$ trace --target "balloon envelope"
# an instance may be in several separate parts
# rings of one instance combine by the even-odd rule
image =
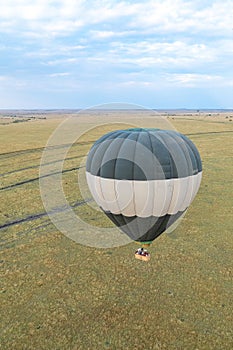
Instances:
[[[93,197],[99,206],[110,219],[125,233],[134,240],[141,242],[151,242],[170,227],[177,219],[183,215],[193,200],[198,191],[201,182],[202,170],[201,158],[195,145],[185,136],[177,132],[169,130],[134,128],[136,129],[119,130],[108,133],[95,142],[88,155],[86,165],[86,176],[88,185]]]

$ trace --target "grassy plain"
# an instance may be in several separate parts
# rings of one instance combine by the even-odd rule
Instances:
[[[49,115],[47,119],[34,119],[13,124],[13,119],[0,125],[1,153],[1,198],[0,221],[1,314],[0,349],[24,350],[105,350],[149,349],[182,350],[231,350],[233,346],[232,250],[233,246],[232,229],[233,225],[232,204],[233,191],[232,180],[233,169],[232,150],[233,125],[229,114],[204,115],[183,115],[166,117],[177,130],[189,136],[199,149],[203,162],[203,179],[199,193],[181,224],[174,233],[160,235],[151,248],[152,259],[147,264],[134,259],[135,244],[131,243],[122,247],[103,249],[88,247],[75,243],[59,232],[47,216],[41,200],[39,186],[39,170],[41,155],[49,137],[63,119],[60,115]],[[119,112],[117,116],[108,111],[78,116],[79,131],[84,131],[102,123],[107,123],[85,134],[70,148],[64,163],[63,186],[66,198],[74,207],[82,198],[77,182],[77,170],[95,139],[109,130],[137,124],[148,127],[156,126],[154,115],[145,115],[141,112]],[[76,212],[89,222],[93,222],[97,226],[112,227],[111,223],[102,214],[94,212],[87,204],[73,208]]]

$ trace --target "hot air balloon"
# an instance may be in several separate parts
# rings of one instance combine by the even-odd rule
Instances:
[[[149,260],[150,255],[144,248],[170,227],[178,219],[185,213],[198,191],[201,182],[202,172],[201,158],[197,149],[190,139],[178,132],[170,130],[136,128],[132,129],[117,130],[104,135],[94,143],[88,155],[86,165],[86,178],[91,193],[97,204],[116,226],[133,240],[140,243],[142,247],[135,252],[135,257],[142,260]]]

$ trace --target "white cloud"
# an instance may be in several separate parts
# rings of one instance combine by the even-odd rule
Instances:
[[[135,87],[133,86],[140,87],[138,86],[142,87],[146,87],[153,86],[153,82],[149,81],[132,80],[128,80],[130,81],[126,81],[119,83],[119,86],[130,87],[132,86]]]
[[[191,31],[194,33],[200,33],[219,34],[224,33],[230,35],[232,34],[232,0],[227,0],[223,1],[217,0],[211,3],[203,1],[166,0],[131,1],[118,1],[114,0],[104,1],[58,0],[54,1],[42,0],[7,0],[0,0],[0,6],[1,8],[0,17],[7,25],[1,26],[1,31],[8,30],[25,33],[28,31],[42,35],[52,36],[57,35],[68,35],[85,27],[87,30],[96,31],[97,37],[102,38],[107,36],[110,37],[115,33],[128,31],[133,29],[139,32],[151,33],[155,34],[159,29],[160,33],[166,32],[175,33]],[[101,25],[109,27],[107,28],[95,29],[95,25]]]
[[[89,58],[89,61],[102,63],[107,62],[107,64],[121,65],[121,64],[153,70],[155,68],[161,68],[188,67],[196,65],[200,66],[200,65],[213,62],[217,59],[218,51],[214,48],[210,47],[206,44],[188,44],[182,41],[166,42],[154,42],[150,41],[134,42],[135,43],[112,42],[111,47],[107,52],[99,53]]]
[[[43,63],[44,65],[53,66],[67,65],[70,66],[76,65],[82,61],[78,58],[73,57],[71,58],[64,58],[46,61],[47,62]]]
[[[131,35],[136,34],[136,31],[113,31],[97,30],[94,30],[90,31],[90,37],[93,39],[107,39],[119,37],[125,37]]]
[[[210,86],[212,87],[217,85],[220,86],[224,85],[224,86],[228,85],[232,85],[232,81],[230,81],[224,77],[219,75],[199,74],[188,73],[180,74],[182,73],[178,73],[176,74],[167,74],[165,77],[166,80],[177,85],[189,87],[202,86]]]
[[[10,75],[2,75],[1,77],[0,75],[0,80],[1,84],[0,87],[4,92],[4,89],[11,87],[15,88],[13,89],[15,90],[23,88],[27,86],[27,83],[25,79],[15,78],[14,76]]]
[[[8,77],[4,76],[0,76],[0,80],[1,82],[6,81]]]
[[[49,77],[54,78],[59,77],[63,77],[68,76],[71,74],[68,72],[59,72],[57,73],[49,74]]]
[[[219,0],[215,1],[210,4],[205,5],[205,1],[200,2],[196,1],[172,0],[165,0],[163,1],[148,1],[145,7],[142,6],[141,10],[130,23],[130,27],[134,28],[136,27],[146,31],[148,33],[160,31],[160,33],[168,33],[166,32],[175,33],[186,32],[190,34],[201,33],[204,35],[208,34],[211,35],[216,34],[220,35],[223,34],[231,36],[232,20],[232,7],[233,5],[232,0],[221,1]]]

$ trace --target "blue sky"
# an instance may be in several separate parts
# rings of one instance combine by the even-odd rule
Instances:
[[[233,108],[233,0],[218,0],[214,1],[204,0],[156,0],[152,1],[80,0],[0,0],[0,108],[85,108],[98,104],[116,102],[133,103],[153,108]]]

